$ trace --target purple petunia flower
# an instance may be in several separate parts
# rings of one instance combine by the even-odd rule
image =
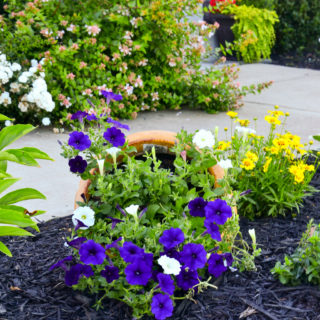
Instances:
[[[169,296],[165,294],[157,294],[153,296],[151,304],[151,311],[154,315],[157,320],[163,320],[171,316],[173,312],[173,303]]]
[[[184,290],[187,290],[191,288],[199,283],[199,277],[197,271],[184,268],[183,268],[177,277],[176,276],[177,281],[177,285]]]
[[[114,127],[107,129],[105,133],[104,131],[103,137],[111,144],[115,147],[120,147],[124,145],[125,141],[125,135],[118,129]]]
[[[130,127],[128,125],[124,124],[121,123],[117,121],[110,118],[108,118],[107,121],[108,123],[112,123],[113,124],[115,128],[120,129],[124,129],[129,131],[130,129]]]
[[[164,252],[160,252],[160,256],[166,255],[167,257],[176,259],[176,260],[180,261],[180,252],[178,252],[176,248],[166,249],[165,247]]]
[[[112,229],[114,229],[117,224],[121,222],[124,222],[124,220],[119,219],[111,217],[107,216],[109,217],[106,217],[106,218],[111,220],[112,224],[111,230]]]
[[[153,254],[151,253],[145,253],[140,256],[141,257],[135,258],[138,259],[143,262],[147,265],[151,267],[152,269],[153,261]]]
[[[94,275],[94,273],[91,267],[92,266],[85,266],[81,264],[77,264],[72,266],[71,266],[69,270],[67,272],[66,270],[65,278],[65,282],[67,286],[69,286],[76,285],[81,277],[84,276],[88,278],[89,277],[93,275]]]
[[[78,150],[82,151],[90,147],[91,145],[91,140],[90,140],[88,135],[86,135],[82,132],[75,131],[71,133],[70,132],[69,137],[68,144]]]
[[[104,259],[106,258],[105,249],[103,246],[98,243],[97,243],[92,240],[88,240],[88,241],[82,244],[79,250],[80,259],[83,263],[88,264],[98,265],[103,263]]]
[[[182,243],[184,240],[184,234],[181,229],[177,228],[170,228],[172,229],[165,230],[162,235],[159,239],[159,241],[165,248],[166,249],[170,249],[175,247]]]
[[[206,228],[207,229],[206,232],[211,235],[212,239],[219,241],[222,241],[221,236],[218,225],[216,225],[213,221],[209,219],[205,219],[204,221],[204,225]]]
[[[207,260],[206,257],[206,252],[204,246],[200,244],[189,243],[189,244],[184,245],[181,255],[180,261],[185,264],[186,267],[190,268],[190,270],[196,270],[199,268],[203,268],[205,265]]]
[[[76,113],[72,114],[71,119],[72,120],[80,120],[78,121],[82,123],[84,118],[86,118],[88,115],[88,113],[83,111],[77,111]]]
[[[127,282],[132,285],[146,285],[151,277],[152,277],[152,271],[151,267],[147,265],[144,261],[140,261],[139,259],[136,259],[134,263],[130,264],[125,268],[124,273],[125,273]]]
[[[78,223],[77,224],[75,227],[75,231],[76,231],[81,228],[84,228],[82,227],[88,228],[83,222],[77,219],[74,220]]]
[[[70,246],[79,250],[82,244],[86,241],[87,241],[87,238],[85,237],[81,237],[74,239],[66,243]]]
[[[122,95],[113,93],[114,92],[110,91],[101,90],[100,92],[106,99],[107,104],[108,106],[111,100],[120,101],[122,100]]]
[[[200,197],[199,197],[189,202],[188,207],[190,211],[190,215],[197,217],[205,217],[205,208],[208,203],[207,201]]]
[[[97,121],[98,119],[95,114],[88,114],[86,118],[88,121]]]
[[[74,260],[72,256],[67,256],[50,267],[50,270],[54,270],[56,268],[60,267],[64,270],[66,271],[67,270],[67,266],[66,266],[65,262]]]
[[[210,274],[214,275],[214,277],[218,278],[221,274],[227,270],[227,267],[225,266],[224,259],[224,255],[220,255],[216,253],[212,253],[209,259],[208,260],[208,270]]]
[[[120,255],[124,261],[128,263],[136,261],[135,260],[135,259],[144,255],[144,250],[131,242],[124,242],[122,248],[119,248]]]
[[[87,166],[87,161],[85,160],[80,156],[76,156],[75,158],[70,159],[68,163],[70,168],[70,171],[74,173],[83,173],[85,170]]]
[[[171,277],[171,276],[166,274],[160,273],[157,274],[157,279],[159,283],[159,286],[163,292],[169,294],[170,296],[173,295],[175,288],[174,282]]]
[[[233,258],[231,253],[225,253],[224,256],[226,263],[227,267],[232,266],[234,258],[233,260]]]
[[[106,279],[108,283],[112,283],[115,280],[119,279],[119,270],[118,268],[114,266],[110,266],[106,265],[104,270],[101,271],[101,277],[102,275]]]
[[[209,202],[205,208],[205,214],[207,219],[210,220],[219,225],[223,225],[227,220],[228,218],[232,217],[232,210],[230,206],[228,205],[226,201],[219,199],[215,199],[217,200],[211,201]]]

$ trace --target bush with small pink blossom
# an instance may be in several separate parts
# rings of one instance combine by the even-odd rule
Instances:
[[[3,30],[0,36],[0,47],[12,59],[26,63],[34,58],[39,59],[44,58],[44,67],[49,90],[54,98],[56,106],[53,112],[55,122],[61,119],[65,119],[67,114],[87,107],[86,100],[89,96],[95,103],[107,104],[105,99],[100,95],[100,91],[110,89],[123,95],[124,101],[107,110],[111,116],[121,118],[134,118],[140,110],[178,109],[182,106],[197,108],[212,112],[239,107],[241,98],[249,92],[259,91],[269,84],[247,87],[238,87],[234,81],[239,73],[234,67],[224,66],[205,71],[200,69],[202,60],[206,55],[208,37],[214,33],[217,25],[208,25],[204,22],[190,22],[186,17],[199,8],[197,0],[167,2],[142,0],[138,2],[93,0],[82,2],[70,0],[60,1],[56,0],[44,1],[36,0],[27,3],[17,0],[10,3],[4,7],[10,18],[1,17],[0,23]]]

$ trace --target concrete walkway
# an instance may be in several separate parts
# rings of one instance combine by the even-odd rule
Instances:
[[[260,95],[249,95],[244,98],[244,106],[238,111],[240,119],[249,119],[258,118],[257,125],[258,134],[266,134],[269,125],[263,120],[266,114],[275,104],[279,105],[281,110],[290,114],[287,124],[287,129],[294,134],[300,135],[305,143],[309,136],[320,132],[320,71],[284,67],[267,64],[241,65],[239,81],[241,85],[248,85],[265,81],[275,80],[272,87],[263,91]],[[72,214],[74,197],[78,184],[79,178],[69,172],[69,167],[66,160],[60,156],[60,147],[56,140],[67,141],[68,134],[53,134],[51,130],[41,129],[30,134],[13,144],[13,147],[20,147],[31,146],[36,147],[48,153],[55,161],[40,161],[41,168],[26,167],[10,163],[8,170],[15,177],[22,178],[11,190],[24,187],[36,188],[47,196],[47,200],[32,200],[19,203],[31,211],[37,209],[46,210],[47,213],[38,217],[39,220],[46,220],[59,216],[66,216]],[[139,114],[137,120],[123,121],[131,126],[131,132],[147,130],[163,130],[178,131],[183,128],[190,132],[203,128],[212,129],[216,126],[220,126],[223,135],[223,127],[230,126],[230,118],[224,113],[211,115],[200,111],[185,111],[166,111],[153,113],[147,112]]]

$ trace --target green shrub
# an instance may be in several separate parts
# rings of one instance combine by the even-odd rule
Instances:
[[[301,0],[297,1],[287,0],[275,0],[275,9],[281,21],[276,26],[276,36],[277,40],[273,51],[278,54],[295,53],[301,53],[304,51],[314,52],[318,51],[320,54],[320,44],[319,40],[320,34],[320,0]]]
[[[139,2],[94,0],[81,1],[67,0],[63,1],[53,0],[48,2],[28,3],[24,6],[24,1],[11,1],[6,10],[10,13],[10,18],[3,18],[1,23],[3,31],[0,35],[0,48],[8,57],[9,61],[16,61],[28,66],[31,59],[44,59],[45,78],[56,105],[51,116],[55,122],[80,109],[85,109],[87,105],[86,101],[89,97],[93,102],[106,104],[99,94],[101,88],[108,88],[124,96],[124,101],[107,110],[113,117],[134,118],[140,110],[178,109],[182,106],[191,106],[214,112],[236,107],[240,104],[239,98],[255,88],[238,88],[233,81],[237,76],[237,72],[230,72],[230,68],[226,66],[212,71],[200,71],[201,61],[206,53],[206,40],[209,34],[214,32],[216,27],[187,21],[186,16],[198,8],[198,0],[168,2],[143,0]]]
[[[241,0],[237,1],[242,5],[253,6],[257,8],[272,10],[274,9],[274,4],[275,0]]]
[[[303,235],[298,247],[291,256],[285,256],[285,260],[283,264],[278,261],[275,266],[271,271],[279,279],[282,284],[298,285],[302,283],[310,283],[316,285],[320,285],[320,224],[318,225],[314,224],[312,220],[311,220],[306,231]]]
[[[272,48],[275,42],[275,35],[274,26],[278,20],[276,12],[265,9],[259,9],[251,6],[242,5],[238,6],[228,6],[223,12],[233,15],[236,23],[231,28],[235,37],[235,41],[234,48],[237,54],[238,58],[242,58],[244,62],[255,62],[264,59],[270,58]]]

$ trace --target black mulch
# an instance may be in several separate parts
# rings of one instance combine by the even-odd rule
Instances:
[[[282,260],[285,254],[291,254],[297,246],[302,234],[305,230],[309,219],[314,218],[316,222],[320,223],[320,198],[317,194],[304,200],[304,206],[297,218],[290,218],[262,219],[253,223],[242,218],[241,227],[244,237],[248,239],[247,229],[255,228],[258,242],[262,250],[261,256],[256,259],[257,272],[228,272],[222,277],[218,279],[219,290],[209,289],[205,292],[195,297],[196,303],[186,300],[177,305],[172,319],[180,320],[184,319],[196,320],[213,319],[217,320],[232,319],[241,319],[255,319],[320,320],[320,288],[306,285],[296,287],[282,286],[269,272],[278,259]],[[34,238],[4,238],[14,255],[12,259],[0,254],[0,320],[70,319],[74,320],[81,319],[127,320],[131,319],[130,309],[120,302],[116,301],[105,300],[105,306],[103,310],[96,311],[90,307],[95,298],[81,292],[76,292],[64,285],[63,274],[59,269],[50,272],[48,268],[58,260],[69,254],[68,249],[63,245],[71,227],[71,217],[65,217],[40,224],[41,232],[36,234]],[[315,176],[312,182],[313,186],[320,189],[320,170]]]

